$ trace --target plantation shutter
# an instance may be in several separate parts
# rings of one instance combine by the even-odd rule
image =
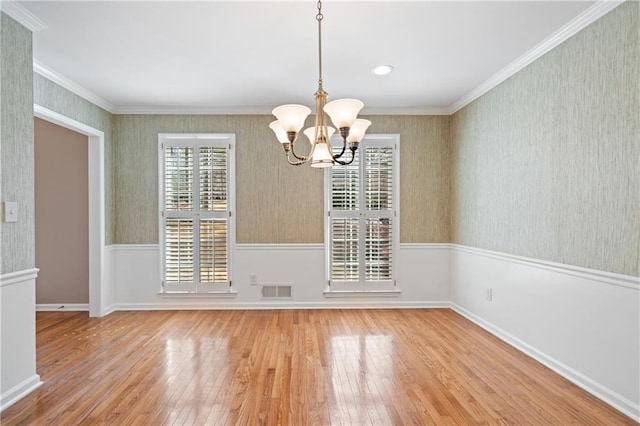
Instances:
[[[206,218],[202,218],[200,222],[200,283],[223,283],[228,281],[227,266],[228,259],[227,252],[228,245],[227,240],[227,214],[228,205],[227,201],[228,169],[227,149],[223,147],[200,147],[199,152],[200,168],[199,193],[201,213],[208,213]]]
[[[171,218],[167,218],[165,226],[165,252],[166,280],[176,282],[193,282],[194,274],[194,253],[193,238],[194,224],[192,218],[180,217],[175,212],[192,212],[194,195],[193,186],[193,160],[194,156],[193,147],[183,146],[166,147],[164,164],[165,170],[165,208],[167,212],[174,213]]]
[[[331,291],[350,291],[385,290],[394,289],[394,259],[397,243],[397,228],[396,219],[398,202],[397,197],[397,165],[396,139],[392,137],[368,137],[362,141],[353,163],[347,166],[337,165],[327,170],[328,182],[328,261],[329,283]],[[339,153],[341,146],[333,146],[334,153]]]
[[[173,218],[166,221],[165,230],[165,277],[167,282],[188,283],[194,282],[194,253],[193,236],[194,228],[192,219],[177,219]]]
[[[331,169],[331,207],[335,214],[330,217],[331,241],[331,273],[332,279],[343,281],[358,281],[360,273],[359,257],[360,249],[359,245],[360,233],[359,217],[360,201],[359,193],[360,183],[360,162],[358,156],[351,165],[343,166],[336,166]],[[340,149],[334,146],[333,150],[335,154],[339,153]]]
[[[377,282],[392,280],[393,265],[392,258],[394,199],[393,189],[394,185],[393,162],[393,147],[365,147],[364,153],[365,159],[365,188],[364,195],[367,212],[366,219],[365,250],[365,280]]]
[[[230,222],[231,218],[230,201],[231,178],[230,171],[230,142],[225,138],[199,136],[185,137],[162,135],[160,146],[163,170],[161,170],[161,200],[163,204],[161,214],[161,236],[163,252],[163,291],[184,291],[193,292],[228,291],[230,286],[229,270]]]

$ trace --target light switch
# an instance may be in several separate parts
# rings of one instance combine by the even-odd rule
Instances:
[[[18,203],[16,202],[4,202],[4,221],[7,222],[17,222],[18,220]]]

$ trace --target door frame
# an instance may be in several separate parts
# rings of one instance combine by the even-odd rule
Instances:
[[[88,136],[88,193],[89,233],[89,317],[100,317],[109,313],[107,304],[110,297],[106,280],[104,263],[106,247],[105,242],[105,205],[104,150],[105,141],[104,132],[37,104],[34,104],[34,116],[84,135]]]

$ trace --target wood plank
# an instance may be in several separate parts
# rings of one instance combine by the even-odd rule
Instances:
[[[632,425],[632,420],[449,309],[387,310],[186,311],[117,312],[102,318],[88,318],[87,313],[37,312],[37,369],[45,385],[0,414],[2,425],[51,424],[180,424],[189,425],[212,424],[316,425],[335,424],[583,424]]]

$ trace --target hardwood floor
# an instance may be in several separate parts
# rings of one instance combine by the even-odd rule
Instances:
[[[37,370],[45,384],[1,414],[2,425],[33,424],[172,424],[189,425],[212,424],[270,425],[433,424],[635,424],[633,421],[447,308],[426,310],[333,310],[117,312],[102,318],[88,318],[86,313],[37,313]]]

